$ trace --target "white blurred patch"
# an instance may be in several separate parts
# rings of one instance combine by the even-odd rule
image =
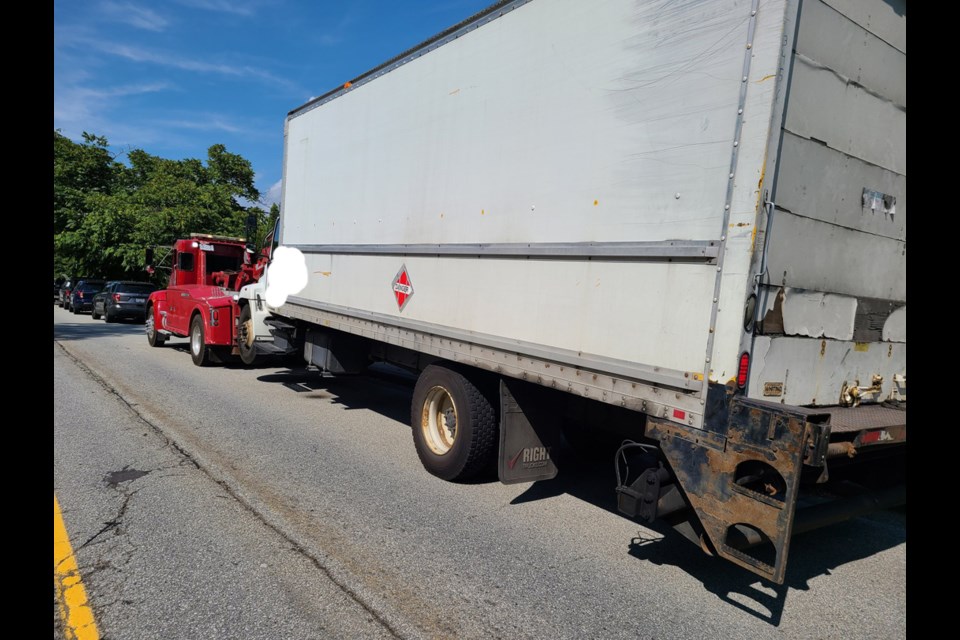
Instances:
[[[279,246],[274,250],[271,264],[267,267],[265,299],[268,305],[275,308],[285,303],[288,296],[298,293],[304,289],[308,280],[308,273],[304,257],[300,250],[291,247]]]

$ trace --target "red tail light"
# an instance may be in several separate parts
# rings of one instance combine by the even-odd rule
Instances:
[[[79,298],[82,300],[84,296],[84,295],[82,291],[79,291],[78,294]]]
[[[749,353],[745,352],[740,355],[738,374],[737,377],[737,385],[741,390],[746,386],[749,367],[750,357]]]
[[[115,302],[119,302],[120,300],[120,294],[118,293],[114,293],[112,296],[112,297]]]

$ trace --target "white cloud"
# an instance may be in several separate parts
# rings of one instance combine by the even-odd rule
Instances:
[[[329,47],[337,46],[346,40],[345,35],[349,27],[360,21],[363,13],[362,9],[358,11],[353,4],[348,10],[331,28],[322,30],[314,37],[312,41],[320,46]]]
[[[217,12],[226,13],[243,16],[250,16],[254,15],[259,7],[265,3],[252,0],[177,0],[179,4],[192,8]]]
[[[105,121],[104,114],[110,109],[112,102],[121,97],[164,91],[173,88],[170,84],[163,82],[146,83],[97,88],[73,84],[67,85],[55,82],[54,117],[55,126],[63,128],[64,134],[72,137],[79,135],[83,129],[103,135]]]
[[[205,131],[222,131],[230,133],[243,133],[244,129],[241,126],[234,124],[223,117],[218,115],[205,115],[199,114],[189,120],[180,119],[174,120],[158,120],[156,124],[175,128]]]
[[[280,204],[282,191],[282,179],[276,181],[268,190],[263,197],[263,201],[266,205],[268,209],[273,204]]]
[[[231,65],[201,61],[182,57],[174,54],[118,43],[91,39],[86,41],[86,45],[102,52],[136,62],[150,63],[182,70],[203,73],[210,73],[243,78],[256,78],[269,83],[293,89],[293,83],[262,69],[247,65]]]
[[[150,9],[138,6],[131,3],[122,3],[107,1],[100,3],[100,9],[109,19],[143,29],[158,32],[163,31],[169,24],[168,20]]]
[[[268,212],[272,204],[280,204],[282,180],[278,180],[265,192],[261,192],[261,198],[257,201],[251,201],[244,198],[238,198],[238,202],[245,207],[257,207]],[[259,176],[255,176],[255,183],[259,181]]]

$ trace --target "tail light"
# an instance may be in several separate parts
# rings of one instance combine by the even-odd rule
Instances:
[[[740,355],[737,379],[737,385],[739,389],[743,389],[747,382],[750,359],[750,353],[744,352]]]
[[[112,296],[113,300],[116,302],[120,302],[120,297],[121,297],[119,293],[114,293]]]
[[[79,298],[82,300],[84,296],[84,295],[82,291],[79,291],[78,294]]]

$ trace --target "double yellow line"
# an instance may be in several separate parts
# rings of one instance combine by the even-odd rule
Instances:
[[[54,500],[54,578],[56,595],[67,638],[71,640],[99,640],[99,633],[89,604],[76,561],[63,520],[58,502],[55,495]]]

